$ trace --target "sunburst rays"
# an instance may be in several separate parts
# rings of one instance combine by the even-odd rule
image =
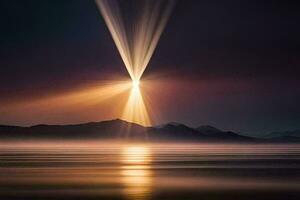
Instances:
[[[148,65],[169,17],[174,4],[174,0],[135,0],[134,9],[123,8],[125,4],[119,3],[125,1],[111,0],[96,0],[98,7],[110,32],[114,42],[120,54],[131,79],[123,80],[100,81],[95,87],[75,88],[73,92],[66,92],[44,97],[38,97],[21,101],[7,103],[7,106],[0,108],[0,112],[8,115],[8,119],[13,118],[20,122],[30,119],[34,119],[35,123],[66,123],[109,118],[121,118],[125,120],[147,126],[151,125],[152,121],[148,113],[149,105],[143,95],[143,84],[148,82],[140,80]],[[135,13],[129,18],[127,18],[129,13]],[[127,0],[126,6],[131,3]]]
[[[148,65],[153,54],[173,8],[174,4],[174,0],[149,0],[139,1],[139,9],[134,11],[126,11],[129,12],[136,13],[135,17],[131,18],[129,23],[125,23],[124,16],[128,16],[128,13],[122,13],[125,12],[121,9],[120,2],[116,0],[96,0],[98,7],[109,30],[121,57],[132,80],[132,87],[127,104],[126,105],[123,113],[122,118],[126,120],[144,125],[151,125],[150,118],[147,111],[147,107],[144,101],[139,85],[140,80],[145,70]]]

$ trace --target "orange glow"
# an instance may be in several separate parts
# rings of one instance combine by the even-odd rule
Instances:
[[[121,172],[122,180],[125,186],[125,191],[124,189],[125,194],[129,199],[136,200],[141,200],[148,199],[149,194],[151,193],[152,183],[151,159],[151,153],[150,149],[145,146],[126,146],[122,149],[121,156],[122,167]]]
[[[151,160],[151,154],[150,149],[144,146],[129,146],[122,149],[122,161],[124,164],[139,165],[145,164],[149,164]]]
[[[143,125],[150,125],[149,117],[146,108],[139,86],[139,81],[135,82],[126,80],[122,81],[118,81],[102,82],[102,84],[98,86],[87,88],[82,88],[75,92],[71,92],[52,96],[13,103],[1,108],[0,111],[17,120],[14,121],[28,119],[35,120],[35,123],[57,123],[58,121],[61,123],[80,123],[87,120],[89,121],[110,119],[115,118],[121,118],[126,121],[133,122]]]
[[[16,123],[29,119],[35,123],[51,123],[55,124],[59,122],[63,124],[68,123],[81,123],[85,121],[105,120],[106,119],[116,118],[122,115],[122,110],[127,101],[129,90],[130,92],[131,84],[128,80],[124,81],[115,81],[103,82],[93,87],[87,87],[79,89],[78,90],[50,96],[12,103],[0,108],[0,112],[7,113],[8,118],[13,118]]]
[[[140,81],[132,81],[132,86],[130,94],[127,103],[126,103],[122,117],[122,119],[127,120],[127,121],[137,123],[146,126],[150,126],[151,124],[149,115],[140,89]]]
[[[139,16],[134,19],[128,27],[125,27],[124,19],[122,19],[122,14],[119,3],[113,0],[96,0],[97,4],[105,22],[128,72],[132,80],[132,88],[121,119],[147,126],[151,125],[149,115],[140,88],[140,80],[155,50],[161,35],[165,27],[174,5],[174,1],[165,1],[167,2],[160,1],[146,2],[140,9]]]
[[[151,121],[147,109],[147,105],[142,93],[140,80],[155,50],[159,40],[174,6],[174,1],[148,1],[140,8],[138,17],[131,22],[130,27],[125,27],[124,19],[122,19],[122,14],[117,1],[111,0],[96,0],[97,4],[107,26],[128,72],[132,81],[113,81],[104,83],[99,86],[91,88],[84,88],[75,92],[43,98],[12,104],[4,108],[0,108],[0,112],[4,114],[9,121],[13,121],[17,124],[24,124],[25,119],[30,119],[36,123],[81,123],[85,121],[104,120],[114,118],[121,118],[127,121],[137,123],[146,126],[151,126]]]

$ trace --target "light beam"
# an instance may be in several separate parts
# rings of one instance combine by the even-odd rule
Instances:
[[[140,84],[140,81],[138,80],[134,80],[133,79],[132,84],[133,89],[138,89]]]
[[[153,54],[170,15],[175,2],[175,0],[149,0],[137,1],[134,3],[139,4],[137,11],[131,10],[128,14],[136,13],[135,17],[128,22],[130,23],[125,23],[126,18],[123,16],[129,16],[121,8],[119,0],[96,0],[96,2],[118,50],[128,72],[132,80],[132,88],[123,114],[123,118],[128,121],[135,122],[144,125],[151,125],[150,121],[140,88],[140,80],[145,70],[148,65]]]
[[[146,105],[144,101],[142,93],[140,89],[140,81],[132,81],[132,86],[128,100],[125,106],[124,111],[122,117],[122,119],[126,120],[130,122],[137,123],[145,126],[149,126],[151,125],[151,121],[148,113]]]
[[[146,0],[133,2],[137,4],[138,10],[132,10],[125,12],[121,8],[120,4],[118,0],[96,0],[96,2],[113,39],[123,61],[132,80],[140,80],[153,54],[170,15],[175,2],[174,0]],[[128,21],[130,22],[125,24],[125,17],[133,13],[137,13],[133,18]]]

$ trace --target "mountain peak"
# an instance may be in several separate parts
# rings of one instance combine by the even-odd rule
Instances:
[[[213,133],[222,132],[221,130],[209,125],[203,125],[201,126],[197,127],[199,128],[195,128],[200,132],[209,133]]]
[[[176,122],[170,122],[165,125],[179,126],[183,125],[183,124]]]
[[[189,128],[189,127],[181,123],[175,122],[170,122],[163,124],[153,127],[154,128],[160,128],[158,129],[169,127],[185,127]]]
[[[78,124],[62,125],[38,125],[30,127],[6,126],[0,126],[0,138],[7,139],[64,139],[98,139],[121,140],[126,140],[131,139],[145,141],[143,140],[154,141],[176,141],[209,142],[251,142],[260,140],[244,136],[233,132],[220,130],[212,126],[207,125],[196,128],[192,128],[180,123],[172,122],[154,127],[147,127],[120,119],[114,119],[100,122],[91,122]],[[262,140],[265,141],[297,141],[291,136],[298,134],[298,131],[293,131],[289,132],[284,132],[283,136],[277,140]]]

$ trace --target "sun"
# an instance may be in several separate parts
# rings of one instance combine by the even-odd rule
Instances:
[[[132,80],[132,85],[133,89],[139,89],[140,83],[140,81],[138,80]]]
[[[125,106],[121,119],[123,119],[127,121],[137,123],[141,125],[147,126],[151,126],[151,122],[143,96],[140,86],[140,80],[134,78],[131,82],[131,88],[128,100]]]

